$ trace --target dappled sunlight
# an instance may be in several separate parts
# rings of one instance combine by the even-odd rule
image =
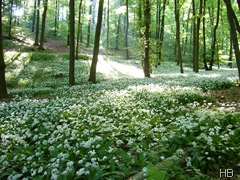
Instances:
[[[8,80],[12,80],[10,79],[15,78],[19,76],[20,74],[29,63],[30,62],[29,53],[21,53],[13,51],[9,51],[5,53],[7,67],[6,72],[6,79]]]
[[[111,76],[111,78],[116,79],[123,77],[138,78],[142,78],[144,77],[143,70],[133,65],[129,65],[122,63],[117,62],[109,60],[109,61],[104,60],[104,57],[101,55],[99,55],[98,58],[97,71],[101,73],[102,73],[107,76]]]

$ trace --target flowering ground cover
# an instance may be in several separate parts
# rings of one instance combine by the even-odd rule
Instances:
[[[85,83],[88,77],[89,61],[77,60],[77,81],[79,85],[71,87],[67,87],[68,71],[68,61],[63,56],[43,61],[30,60],[24,66],[23,61],[11,59],[8,63],[17,63],[22,69],[12,77],[10,71],[14,69],[14,65],[8,72],[7,78],[12,88],[9,93],[14,97],[10,102],[0,102],[0,179],[130,179],[136,177],[147,179],[219,179],[219,170],[230,169],[234,172],[234,179],[240,178],[240,122],[239,101],[233,102],[216,102],[207,94],[213,90],[235,88],[234,82],[237,74],[236,70],[223,69],[210,72],[201,72],[197,74],[192,73],[191,69],[185,68],[185,74],[178,73],[178,68],[171,62],[164,62],[158,69],[154,69],[154,78],[142,79],[135,61],[129,61],[125,63],[118,61],[106,63],[100,62],[98,68],[108,68],[107,73],[98,73],[99,83],[94,85]],[[128,71],[113,70],[121,66],[136,71],[133,75]],[[31,55],[25,54],[25,59]]]

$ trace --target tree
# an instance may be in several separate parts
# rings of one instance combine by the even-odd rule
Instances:
[[[90,47],[90,43],[91,31],[91,25],[92,11],[92,6],[93,0],[91,0],[91,3],[89,7],[89,14],[88,27],[87,42],[87,47]]]
[[[13,12],[13,4],[14,2],[15,1],[11,0],[9,6],[10,4],[10,10],[9,21],[8,36],[11,40],[12,37],[12,26]]]
[[[125,39],[126,53],[126,58],[128,61],[129,57],[129,50],[128,47],[129,49],[128,45],[129,47],[128,42],[128,37],[129,23],[129,4],[128,0],[126,0],[126,28]]]
[[[35,30],[36,14],[37,4],[37,0],[34,0],[34,8],[33,15],[32,28],[32,32],[36,31]]]
[[[106,54],[106,59],[108,62],[108,57],[109,43],[109,17],[110,19],[109,15],[110,13],[109,12],[110,8],[109,7],[110,5],[109,0],[108,0],[107,9],[107,39]]]
[[[78,59],[79,45],[80,41],[81,29],[81,20],[82,8],[82,4],[83,0],[80,0],[78,18],[78,24],[77,33],[77,37],[76,52],[76,59]]]
[[[99,0],[98,13],[98,18],[96,27],[95,36],[94,46],[93,53],[93,57],[91,66],[90,71],[89,81],[93,83],[96,83],[96,70],[98,58],[99,50],[99,45],[101,32],[102,20],[103,8],[104,0]]]
[[[207,63],[206,50],[206,16],[205,18],[206,14],[206,1],[208,0],[204,0],[203,5],[203,21],[202,19],[203,25],[202,24],[203,30],[203,58],[204,68],[205,70],[209,70]]]
[[[69,36],[70,54],[69,71],[69,85],[75,85],[75,75],[74,77],[75,71],[74,73],[75,69],[75,49],[74,51],[75,45],[75,7],[74,0],[70,0],[69,5],[70,11],[69,9],[70,15],[69,14],[70,26],[70,32]]]
[[[212,70],[212,67],[214,63],[214,59],[216,50],[215,46],[216,47],[217,34],[216,36],[216,34],[219,23],[220,7],[220,0],[218,0],[217,3],[218,3],[216,20],[216,24],[214,25],[213,32],[212,42],[211,49],[211,54],[210,65],[209,70]]]
[[[165,19],[165,11],[167,4],[167,0],[163,0],[163,5],[160,7],[161,2],[160,4],[159,0],[157,2],[157,20],[156,24],[157,22],[156,28],[157,26],[156,31],[156,36],[157,44],[156,42],[157,54],[158,54],[155,66],[157,67],[161,63],[162,59],[162,51],[164,36]]]
[[[240,80],[240,52],[238,38],[237,31],[239,24],[239,23],[237,19],[234,11],[233,10],[231,3],[232,2],[228,0],[224,0],[225,4],[227,8],[227,15],[230,28],[230,34],[233,45],[234,50],[236,59],[236,61],[238,69],[239,78]],[[240,32],[239,33],[240,35]]]
[[[58,6],[59,2],[58,4],[58,0],[55,0],[55,9],[54,24],[54,36],[57,36],[58,24],[59,13]]]
[[[37,14],[36,18],[37,22],[36,23],[36,27],[35,40],[34,45],[37,46],[39,45],[39,31],[40,17],[40,0],[37,0]]]
[[[4,61],[3,49],[2,34],[2,1],[0,1],[0,22],[1,20],[0,25],[0,100],[1,100],[8,97],[6,82],[5,75],[5,71],[6,65]]]
[[[150,77],[150,65],[151,67],[150,62],[150,32],[151,16],[151,11],[150,0],[145,0],[144,7],[144,18],[145,30],[144,34],[145,40],[144,44],[145,43],[144,60],[144,76],[146,77]]]
[[[197,16],[196,9],[195,0],[192,1],[193,15],[194,20],[193,35],[193,69],[195,73],[199,72],[199,36],[200,26],[200,22],[202,14],[202,0],[200,0],[199,5],[199,12]]]
[[[180,34],[180,27],[179,8],[180,10],[179,0],[175,0],[175,13],[176,29],[176,36],[177,46],[178,50],[177,48],[178,53],[177,57],[178,63],[180,67],[180,72],[183,73],[182,58],[182,51],[181,47]]]
[[[41,34],[40,41],[39,50],[44,50],[43,44],[44,42],[45,26],[46,24],[47,12],[48,4],[48,0],[45,0],[44,7],[44,9],[42,17],[42,23]]]

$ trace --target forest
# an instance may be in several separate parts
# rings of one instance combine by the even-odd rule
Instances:
[[[67,180],[75,179],[86,180],[110,179],[143,180],[195,180],[240,179],[240,17],[240,0],[136,0],[0,0],[0,11],[0,166],[0,179],[18,180],[42,179]]]

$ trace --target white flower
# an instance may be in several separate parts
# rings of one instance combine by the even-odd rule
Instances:
[[[85,168],[82,168],[80,169],[76,172],[77,177],[78,176],[80,176],[84,174],[85,172]]]
[[[188,161],[186,165],[187,167],[191,167],[192,165],[190,161]]]
[[[4,166],[6,166],[10,163],[8,161],[4,161],[2,164]]]
[[[1,162],[6,159],[7,155],[2,155],[0,159],[0,163]]]
[[[70,167],[71,167],[75,164],[74,163],[73,161],[69,161],[68,163],[67,161],[67,166]]]
[[[83,164],[83,160],[82,159],[78,161],[79,166],[80,165]]]
[[[41,166],[40,168],[39,166],[38,173],[42,173],[43,171],[43,167]]]
[[[147,169],[148,171],[147,167],[145,167],[142,169],[143,173],[147,173]]]
[[[22,173],[26,173],[28,170],[26,166],[24,166],[22,170]]]
[[[195,147],[196,147],[197,143],[196,145],[196,142],[192,142],[192,146]]]
[[[104,156],[102,159],[103,161],[107,159],[107,156]]]

